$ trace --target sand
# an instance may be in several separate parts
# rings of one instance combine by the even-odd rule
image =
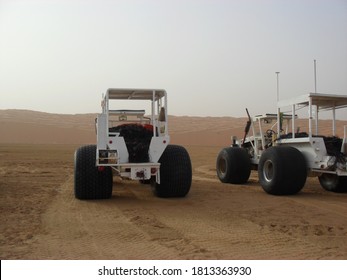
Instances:
[[[0,259],[7,259],[161,259],[165,260],[178,259],[347,259],[347,194],[337,194],[325,191],[320,186],[317,178],[308,178],[305,187],[299,194],[292,196],[272,196],[265,193],[259,184],[256,172],[252,172],[249,182],[245,185],[222,184],[217,178],[215,170],[215,160],[220,148],[229,145],[231,133],[242,133],[245,118],[230,118],[170,117],[170,126],[173,143],[185,146],[191,157],[193,168],[193,181],[190,193],[185,198],[163,199],[154,196],[149,186],[115,177],[112,198],[108,200],[82,201],[75,199],[73,193],[73,152],[81,144],[95,142],[94,121],[95,115],[57,115],[26,111],[1,110],[0,115],[0,189]]]

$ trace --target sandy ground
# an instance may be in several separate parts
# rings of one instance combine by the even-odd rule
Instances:
[[[271,259],[347,259],[347,194],[336,194],[324,191],[320,186],[316,178],[309,178],[302,192],[294,196],[277,197],[265,194],[258,183],[257,174],[253,172],[247,185],[230,185],[220,183],[215,174],[215,158],[222,146],[185,145],[191,156],[193,167],[193,181],[191,190],[187,197],[179,199],[161,199],[154,196],[149,186],[130,181],[114,179],[113,197],[109,200],[83,201],[75,199],[73,193],[73,153],[77,145],[0,144],[0,259]]]
[[[278,197],[265,194],[258,183],[257,174],[253,172],[247,185],[230,185],[220,183],[216,176],[215,167],[216,156],[221,148],[230,145],[230,135],[236,135],[241,138],[246,119],[229,117],[169,117],[169,127],[172,143],[185,146],[189,151],[193,166],[193,181],[191,190],[187,197],[180,199],[161,199],[154,196],[149,186],[126,180],[114,179],[113,197],[109,200],[87,201],[75,200],[73,192],[73,154],[75,149],[83,143],[95,143],[95,133],[94,122],[96,114],[74,115],[61,115],[23,110],[0,110],[0,259],[347,259],[347,194],[336,194],[323,191],[316,178],[309,178],[302,192],[294,196]],[[329,135],[330,121],[322,121],[320,132]],[[347,123],[340,120],[337,124],[337,132],[342,136],[342,125]],[[298,121],[303,132],[308,122]]]

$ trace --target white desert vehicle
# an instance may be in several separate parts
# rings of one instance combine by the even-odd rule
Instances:
[[[97,144],[84,146],[76,150],[74,168],[74,189],[75,197],[79,199],[104,199],[112,197],[113,179],[113,174],[129,179],[151,184],[154,194],[159,197],[185,197],[190,190],[192,178],[192,172],[191,161],[188,153],[184,147],[170,144],[170,137],[168,131],[167,94],[165,90],[149,89],[116,89],[110,88],[102,99],[102,113],[97,116],[96,123]],[[149,108],[151,115],[146,115],[144,109],[115,109],[110,107],[122,105],[125,101],[144,108]]]
[[[265,192],[275,195],[285,195],[296,194],[304,187],[307,176],[318,177],[321,186],[328,191],[337,192],[347,192],[347,122],[343,129],[343,138],[336,137],[336,110],[342,110],[345,117],[347,116],[347,95],[337,95],[311,93],[292,99],[278,102],[277,114],[270,114],[258,115],[252,118],[248,115],[249,119],[246,126],[244,138],[240,140],[232,136],[232,146],[221,150],[217,157],[216,165],[217,175],[222,183],[243,184],[248,181],[251,170],[257,170],[260,183]],[[318,115],[324,111],[332,111],[331,134],[328,136],[319,135],[319,124]],[[308,132],[300,132],[297,126],[297,111],[304,108],[308,108]],[[282,114],[281,109],[289,108],[289,114]],[[252,136],[246,136],[251,128]]]

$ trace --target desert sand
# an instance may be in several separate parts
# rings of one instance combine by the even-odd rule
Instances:
[[[19,110],[0,110],[0,226],[0,259],[7,259],[158,259],[313,259],[347,259],[347,194],[338,194],[325,191],[320,186],[317,178],[308,178],[305,187],[299,194],[292,196],[273,196],[265,194],[258,182],[257,173],[252,171],[251,178],[246,185],[221,184],[216,175],[215,160],[221,148],[230,145],[230,135],[241,135],[247,119],[227,117],[170,117],[171,143],[182,145],[189,151],[193,167],[193,180],[191,190],[185,198],[163,199],[154,196],[149,186],[115,177],[112,198],[108,200],[82,201],[73,198],[73,153],[78,146],[88,143],[95,143],[94,114],[80,115],[59,115]],[[338,122],[338,133],[342,132],[342,122]],[[331,123],[325,120],[322,131]]]

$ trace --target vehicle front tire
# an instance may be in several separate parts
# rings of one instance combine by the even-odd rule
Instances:
[[[318,177],[321,186],[326,190],[332,192],[339,193],[343,193],[347,192],[347,176],[338,176],[335,174],[331,174],[325,173]]]
[[[159,160],[160,166],[160,184],[156,183],[155,179],[152,179],[151,184],[153,193],[157,196],[166,198],[171,197],[183,197],[187,195],[190,190],[192,179],[192,169],[190,157],[188,153],[184,147],[175,145],[168,145]]]
[[[290,195],[298,193],[304,186],[307,178],[307,173],[306,160],[300,151],[293,147],[279,146],[271,147],[264,151],[260,159],[258,169],[259,182],[266,193],[274,195]]]
[[[216,163],[216,167],[217,175],[221,182],[226,183],[239,184],[243,184],[247,182],[249,178],[251,171],[251,163],[250,158],[246,149],[237,147],[228,147],[221,150],[217,157]]]
[[[96,145],[89,145],[78,148],[75,153],[74,164],[74,193],[76,198],[81,200],[90,199],[109,199],[112,195],[112,189],[113,181],[112,170],[110,167],[106,167],[101,171],[99,171],[95,164],[96,162]]]

